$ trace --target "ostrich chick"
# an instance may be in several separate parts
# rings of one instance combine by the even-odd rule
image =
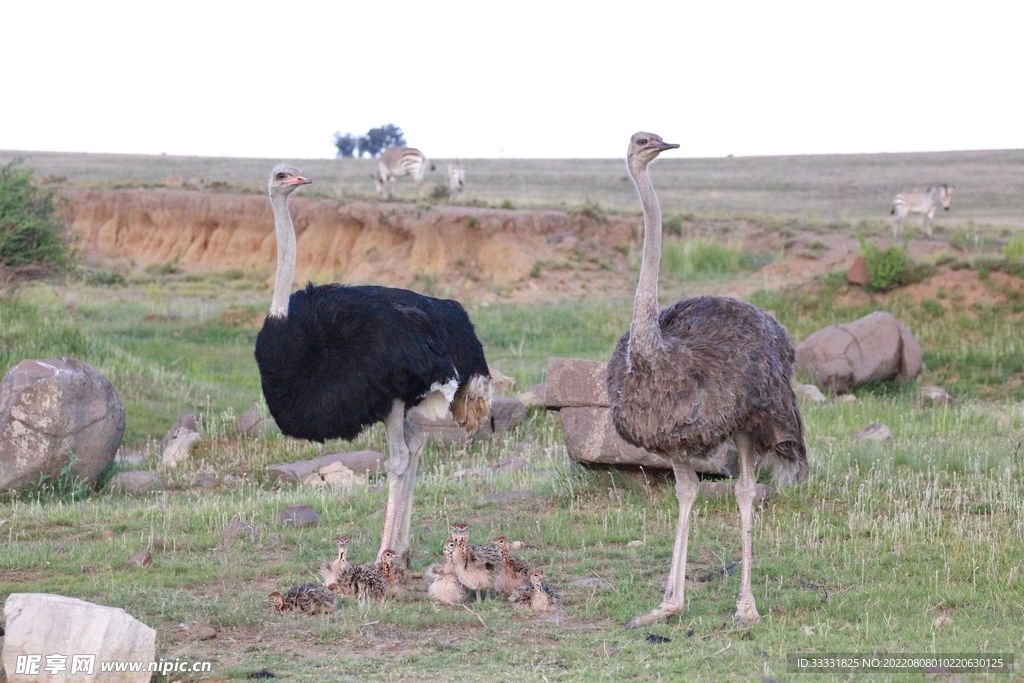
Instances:
[[[336,584],[338,592],[348,597],[355,598],[361,607],[368,601],[383,602],[388,595],[388,584],[377,564],[366,564],[348,565],[341,573]]]
[[[408,576],[404,568],[400,566],[399,560],[397,554],[388,547],[381,555],[380,561],[381,573],[387,585],[388,597],[398,597],[406,595]]]
[[[506,597],[510,596],[512,592],[522,584],[530,580],[531,570],[527,563],[517,558],[510,556],[510,547],[506,536],[500,536],[492,542],[500,551],[502,558],[502,564],[499,572],[494,581],[493,588]]]
[[[528,608],[540,612],[556,611],[562,607],[562,600],[555,590],[543,582],[545,575],[541,570],[534,570],[530,575],[529,583],[523,583],[510,594],[509,601],[514,609],[524,609]]]
[[[450,539],[444,543],[443,548],[444,562],[429,566],[423,575],[431,581],[428,587],[428,595],[431,599],[444,604],[459,604],[464,602],[468,599],[469,590],[461,583],[456,575],[454,557],[458,543]]]
[[[348,538],[342,537],[337,540],[338,554],[337,558],[329,561],[325,561],[321,567],[320,575],[324,582],[324,584],[329,586],[338,582],[341,574],[348,565],[347,556]]]
[[[291,587],[284,595],[277,591],[271,592],[269,599],[278,613],[291,610],[296,610],[312,614],[333,612],[336,602],[337,596],[331,589],[317,584],[309,583]]]
[[[468,544],[468,526],[464,523],[453,523],[450,527],[452,539],[456,541],[454,560],[456,575],[461,583],[468,588],[476,592],[476,602],[482,602],[481,592],[491,587],[502,566],[502,559],[499,551],[492,547],[480,546],[472,546]]]

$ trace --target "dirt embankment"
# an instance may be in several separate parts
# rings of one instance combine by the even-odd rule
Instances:
[[[292,195],[291,208],[298,241],[296,285],[309,280],[320,282],[371,283],[432,289],[437,294],[483,299],[498,298],[527,301],[550,297],[553,290],[568,298],[602,293],[614,295],[631,292],[636,274],[628,268],[626,254],[640,239],[641,217],[593,216],[555,211],[509,210],[456,206],[422,208],[412,204],[335,201]],[[121,259],[138,267],[175,262],[189,270],[264,269],[270,277],[275,264],[276,242],[269,200],[263,195],[237,195],[168,190],[132,189],[128,190],[66,190],[68,218],[85,254],[104,259]]]

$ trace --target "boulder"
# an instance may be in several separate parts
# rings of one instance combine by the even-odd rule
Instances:
[[[496,434],[506,432],[524,421],[526,417],[526,407],[518,398],[497,396],[493,398],[490,417],[492,432]]]
[[[341,453],[333,453],[307,460],[268,466],[264,469],[271,481],[283,483],[301,483],[306,481],[311,474],[318,473],[324,468],[334,463],[340,463],[358,475],[375,474],[383,471],[385,456],[377,451],[366,450]]]
[[[890,313],[879,311],[850,323],[826,327],[813,333],[797,346],[796,353],[796,366],[819,387],[842,394],[869,382],[895,380],[905,382],[915,380],[921,369],[920,346],[906,327],[899,324]]]
[[[951,395],[944,389],[940,387],[932,385],[928,385],[920,388],[917,393],[923,403],[934,405],[951,405],[957,402],[957,399]]]
[[[488,368],[492,381],[492,388],[494,392],[514,391],[517,385],[515,379],[504,374],[492,367]]]
[[[0,382],[0,490],[14,489],[38,482],[41,476],[54,479],[75,455],[74,475],[95,485],[105,468],[113,461],[125,432],[125,412],[114,388],[92,365],[71,358],[53,358],[44,360],[26,360],[14,366]]]
[[[313,526],[317,526],[319,521],[319,516],[311,506],[307,505],[297,505],[284,508],[280,514],[280,520],[286,526],[293,528],[301,528]]]
[[[605,362],[552,357],[548,359],[544,396],[544,403],[547,408],[556,410],[568,407],[610,407],[610,402],[607,394],[606,383],[607,371]]]
[[[849,283],[862,286],[868,284],[868,275],[866,265],[864,258],[858,256],[854,261],[847,274],[847,280]]]
[[[633,446],[621,438],[614,427],[609,408],[564,407],[560,412],[566,449],[569,457],[578,462],[589,464],[644,467],[648,468],[671,469],[671,462],[667,457]],[[731,441],[724,443],[709,459],[693,461],[695,471],[706,474],[738,476],[738,454]]]
[[[110,490],[128,493],[144,493],[154,491],[161,491],[165,489],[165,485],[155,473],[146,470],[120,472],[114,475],[106,485]]]
[[[314,473],[309,474],[303,482],[305,485],[314,486],[343,487],[344,488],[366,484],[366,475],[357,474],[338,460],[322,467]]]
[[[544,406],[544,400],[546,391],[545,384],[541,383],[532,386],[522,393],[517,396],[526,409],[539,406]]]
[[[263,416],[255,411],[250,409],[245,411],[238,419],[235,425],[235,431],[240,434],[244,434],[252,436],[257,436],[261,434],[266,426],[266,422]]]
[[[150,681],[152,675],[149,671],[99,673],[100,661],[156,661],[156,631],[119,608],[103,606],[64,596],[47,594],[13,593],[7,599],[4,607],[5,629],[2,657],[8,683],[18,683],[44,680],[52,683],[89,680],[102,680],[106,683],[142,683]],[[91,670],[82,668],[85,655],[92,656]],[[19,656],[22,672],[28,668],[28,673],[18,673]]]
[[[816,386],[809,384],[799,384],[794,386],[795,394],[799,397],[801,397],[808,401],[815,403],[824,403],[827,399]]]

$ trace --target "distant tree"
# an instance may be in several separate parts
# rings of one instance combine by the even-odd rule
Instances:
[[[338,150],[336,156],[339,158],[352,158],[358,144],[358,140],[355,136],[348,132],[343,135],[339,132],[334,132],[334,144]]]
[[[18,167],[23,160],[17,159],[0,168],[0,266],[16,268],[42,267],[46,269],[62,268],[70,265],[72,256],[68,228],[65,222],[55,214],[53,191],[41,189],[32,183],[33,169]]]
[[[367,133],[359,139],[357,144],[359,156],[366,154],[372,157],[379,156],[382,151],[389,147],[396,147],[407,146],[403,131],[398,127],[392,124],[387,124],[378,128],[372,128]]]

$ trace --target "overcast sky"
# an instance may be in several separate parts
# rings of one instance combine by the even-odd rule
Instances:
[[[1024,148],[1024,33],[1024,3],[1010,0],[958,2],[744,2],[671,0],[663,2],[484,2],[360,0],[114,2],[5,2],[0,38],[5,57],[0,95],[0,149],[293,158],[332,157],[334,131],[359,133],[389,122],[402,127],[408,142],[432,157],[622,157],[631,133],[644,129],[681,144],[682,157]]]

